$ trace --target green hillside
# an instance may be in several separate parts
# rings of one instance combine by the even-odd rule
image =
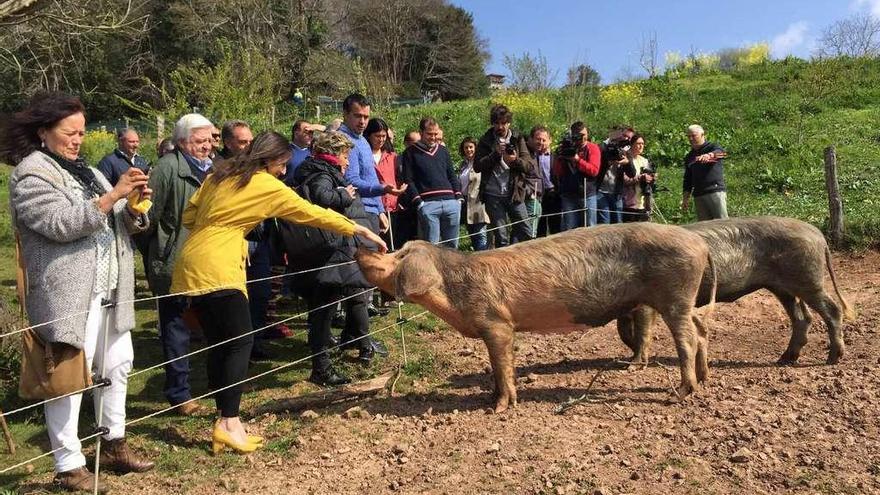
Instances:
[[[837,59],[813,62],[788,59],[736,68],[732,70],[670,71],[658,78],[591,88],[568,88],[528,94],[498,93],[489,98],[437,103],[404,108],[374,107],[372,114],[385,117],[397,132],[399,145],[406,130],[415,129],[421,116],[434,116],[444,129],[445,141],[454,152],[463,136],[480,136],[488,126],[488,110],[493,102],[505,102],[514,112],[514,125],[525,132],[535,124],[546,125],[557,139],[572,120],[583,120],[590,126],[593,141],[601,141],[612,124],[630,124],[647,137],[646,155],[659,166],[660,184],[668,189],[659,193],[657,203],[666,221],[678,223],[694,220],[680,213],[681,161],[688,148],[684,128],[693,122],[703,125],[710,140],[718,142],[730,152],[726,167],[729,212],[737,216],[770,214],[797,217],[823,228],[827,220],[827,200],[824,187],[823,149],[832,144],[837,148],[849,246],[856,247],[875,246],[880,238],[880,223],[875,212],[880,204],[877,159],[880,154],[880,59]],[[83,149],[87,159],[94,164],[115,145],[111,133],[92,131]],[[0,243],[10,243],[6,211],[0,212]],[[154,154],[155,139],[151,132],[143,134],[142,147],[148,157]],[[289,135],[290,122],[275,122],[278,131]],[[244,120],[267,122],[263,115],[241,115]],[[10,169],[0,168],[0,181],[5,183]],[[165,120],[172,123],[177,116],[168,115]],[[334,118],[330,115],[323,115],[322,122]]]
[[[680,163],[688,148],[684,128],[693,122],[704,126],[709,138],[729,150],[726,171],[729,213],[736,216],[770,214],[797,217],[821,227],[827,222],[827,200],[824,187],[823,148],[836,145],[849,240],[852,247],[870,246],[880,240],[880,222],[877,218],[878,197],[877,158],[880,153],[877,124],[880,120],[880,61],[871,59],[806,62],[795,58],[780,61],[768,62],[724,72],[717,70],[619,84],[592,89],[572,88],[525,95],[497,94],[493,98],[442,103],[396,110],[387,114],[391,125],[399,132],[416,127],[420,117],[428,115],[438,118],[445,131],[445,140],[453,150],[465,135],[479,136],[488,127],[488,110],[492,101],[502,101],[514,110],[514,125],[524,131],[539,123],[548,126],[556,139],[571,121],[581,119],[590,126],[593,142],[602,140],[611,124],[630,124],[647,137],[646,155],[660,166],[660,183],[670,190],[658,194],[658,205],[668,222],[692,221],[679,212],[682,169]]]

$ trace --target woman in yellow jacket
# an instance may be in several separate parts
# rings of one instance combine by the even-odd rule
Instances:
[[[228,446],[240,452],[250,452],[260,447],[260,437],[248,437],[239,419],[241,385],[235,385],[246,378],[253,336],[247,334],[252,331],[247,298],[245,265],[247,254],[246,234],[261,221],[274,217],[325,229],[349,236],[358,235],[376,243],[382,251],[386,250],[384,242],[370,230],[354,223],[341,214],[314,205],[301,198],[276,178],[284,174],[290,154],[287,138],[277,133],[269,131],[260,134],[242,154],[220,164],[191,199],[183,214],[183,225],[191,231],[175,267],[171,289],[175,293],[185,292],[189,295],[209,343],[213,344],[229,339],[236,339],[210,350],[207,360],[207,373],[211,390],[218,390],[214,397],[220,416],[213,430],[213,448],[215,455]]]

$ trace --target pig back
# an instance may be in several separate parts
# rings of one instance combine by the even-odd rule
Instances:
[[[498,314],[520,323],[523,330],[535,330],[539,327],[577,325],[602,325],[644,303],[660,311],[672,305],[692,305],[708,259],[708,248],[700,236],[678,227],[646,223],[634,223],[576,229],[548,237],[468,256],[461,269],[444,276],[447,293],[456,295],[453,299],[461,301],[462,309],[478,316]]]
[[[824,276],[826,241],[821,232],[813,226],[799,220],[772,216],[742,217],[701,222],[684,226],[689,230],[699,234],[707,243],[715,265],[718,279],[717,300],[723,302],[732,302],[742,296],[763,288],[795,295],[822,286]],[[698,298],[698,305],[708,304],[711,282],[707,275],[702,282]]]

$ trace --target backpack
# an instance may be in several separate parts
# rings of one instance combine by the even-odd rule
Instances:
[[[295,270],[304,270],[324,266],[335,252],[341,236],[332,232],[303,224],[299,224],[279,219],[277,223],[277,240],[279,251],[287,253],[288,266]],[[325,172],[315,172],[306,177],[303,182],[294,187],[295,192],[304,199],[312,203],[308,186],[313,179]]]

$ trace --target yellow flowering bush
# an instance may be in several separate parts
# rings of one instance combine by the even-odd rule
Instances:
[[[770,60],[770,45],[765,42],[762,43],[758,43],[745,47],[743,54],[739,61],[742,66],[758,65]]]
[[[610,106],[618,106],[631,104],[637,101],[641,96],[641,89],[636,83],[620,83],[607,86],[600,90],[600,98],[603,103]]]
[[[84,158],[89,165],[94,166],[106,155],[112,152],[117,147],[117,141],[114,133],[103,129],[94,129],[86,132],[80,150],[80,156]]]
[[[541,93],[528,93],[506,92],[500,94],[494,98],[493,104],[502,104],[506,106],[513,112],[515,126],[524,132],[528,132],[532,126],[539,125],[545,125],[554,117],[554,106],[553,101],[547,94]]]

